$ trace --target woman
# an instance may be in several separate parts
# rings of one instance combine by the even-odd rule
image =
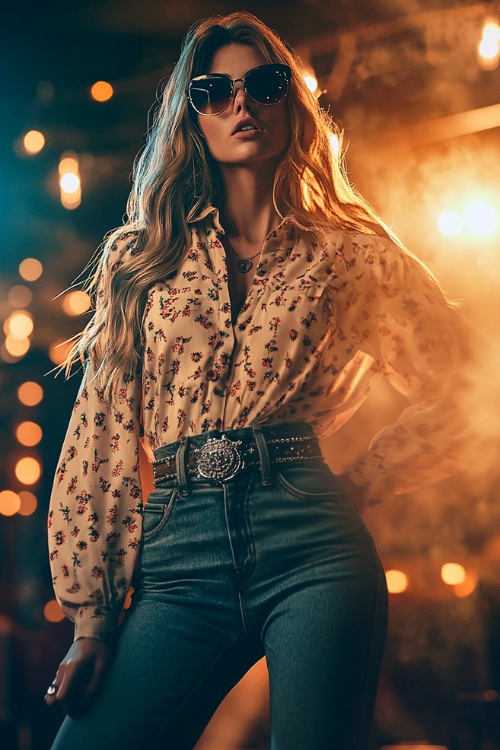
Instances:
[[[202,21],[190,31],[166,89],[147,146],[137,163],[126,223],[107,240],[93,280],[97,307],[70,360],[85,357],[85,372],[62,452],[51,501],[49,539],[55,591],[66,614],[75,621],[75,640],[46,695],[47,704],[60,703],[68,713],[53,748],[192,748],[219,702],[255,661],[266,655],[270,677],[272,749],[366,748],[386,627],[386,587],[380,561],[357,511],[394,493],[404,493],[459,470],[463,427],[454,413],[460,357],[458,320],[432,276],[390,236],[371,208],[351,189],[329,144],[332,125],[304,84],[296,59],[273,33],[248,13]],[[412,402],[395,424],[382,431],[344,476],[335,478],[322,460],[318,440],[342,428],[383,374]],[[139,454],[142,444],[154,466],[155,488],[142,512]],[[124,622],[118,629],[118,618],[134,572],[134,596]]]

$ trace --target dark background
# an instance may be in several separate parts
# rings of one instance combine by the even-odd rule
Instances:
[[[53,597],[47,560],[45,521],[53,472],[79,379],[78,375],[68,381],[50,374],[49,346],[80,331],[88,317],[68,318],[58,297],[78,276],[107,231],[122,223],[134,157],[144,143],[161,81],[168,77],[187,29],[197,19],[242,9],[253,12],[293,46],[318,77],[322,103],[344,131],[350,179],[409,246],[430,265],[452,297],[461,299],[464,313],[494,347],[498,347],[500,275],[499,228],[487,237],[442,237],[436,225],[440,209],[458,207],[471,196],[489,196],[500,218],[500,68],[485,72],[477,62],[476,50],[485,18],[500,12],[497,4],[431,0],[244,2],[95,0],[76,2],[16,2],[3,10],[0,31],[0,315],[3,321],[12,311],[6,297],[11,286],[21,283],[18,266],[25,257],[39,258],[45,269],[39,280],[28,284],[34,295],[29,309],[36,323],[27,355],[12,363],[0,357],[0,490],[32,490],[39,502],[33,515],[0,516],[0,746],[10,750],[45,750],[61,718],[46,711],[41,698],[71,640],[72,627],[68,622],[47,623],[43,607]],[[425,740],[457,750],[500,748],[500,634],[500,530],[498,452],[492,439],[492,453],[479,469],[383,506],[365,515],[386,567],[404,570],[410,579],[407,592],[392,596],[391,624],[372,747],[404,740]],[[334,468],[341,468],[402,405],[399,398],[381,386],[340,437],[328,441],[326,450]],[[59,201],[56,166],[66,150],[79,154],[83,202],[75,211],[64,210]],[[474,590],[464,598],[440,580],[440,567],[446,561],[459,562],[476,582]],[[483,413],[470,406],[479,429],[496,436],[498,403],[491,382],[485,384]],[[44,469],[39,483],[26,489],[14,475],[15,462],[24,455],[38,456]],[[26,449],[16,441],[15,427],[23,418],[39,422],[45,435],[38,446]],[[44,400],[34,408],[20,405],[16,388],[26,380],[38,381],[44,388]],[[20,145],[23,134],[34,127],[45,134],[46,146],[37,156],[27,156]],[[90,99],[89,87],[100,78],[111,82],[116,93],[110,101],[100,104]]]

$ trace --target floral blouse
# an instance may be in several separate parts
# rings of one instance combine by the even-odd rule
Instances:
[[[152,450],[181,438],[210,430],[303,420],[309,422],[320,439],[340,430],[367,397],[379,377],[385,376],[410,402],[397,421],[376,434],[368,449],[346,473],[364,490],[368,503],[374,503],[390,493],[404,493],[461,471],[467,423],[457,406],[464,386],[461,370],[461,320],[421,264],[390,241],[373,235],[335,230],[319,235],[302,229],[289,217],[265,239],[251,288],[233,324],[225,255],[217,209],[208,209],[190,224],[192,243],[175,278],[159,281],[150,288],[143,320],[145,344],[141,376],[124,376],[116,403],[109,405],[88,363],[69,424],[55,478],[49,516],[49,544],[54,587],[63,610],[75,623],[75,637],[106,638],[114,631],[140,546],[142,506],[138,456],[141,438]],[[138,252],[138,235],[129,231],[110,248],[109,264],[116,269],[126,253]]]

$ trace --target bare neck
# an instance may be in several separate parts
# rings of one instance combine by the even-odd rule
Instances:
[[[220,165],[224,189],[224,200],[221,209],[221,218],[222,224],[228,236],[249,245],[261,244],[269,232],[275,228],[279,221],[279,216],[274,208],[273,201],[274,167],[271,171],[265,162],[260,165],[253,164],[249,167],[238,165]]]

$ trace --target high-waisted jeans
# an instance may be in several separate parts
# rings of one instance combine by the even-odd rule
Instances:
[[[344,494],[341,484],[321,459],[267,466],[263,483],[262,464],[246,469],[218,487],[202,479],[173,479],[150,495],[145,509],[143,546],[134,582],[133,602],[119,633],[114,664],[98,698],[85,715],[75,721],[66,717],[52,750],[191,750],[222,698],[256,661],[266,655],[270,682],[271,750],[360,750],[367,745],[387,622],[387,593],[384,574],[370,534]],[[234,440],[245,430],[232,430],[225,433]],[[299,425],[301,433],[308,434],[308,425]]]

